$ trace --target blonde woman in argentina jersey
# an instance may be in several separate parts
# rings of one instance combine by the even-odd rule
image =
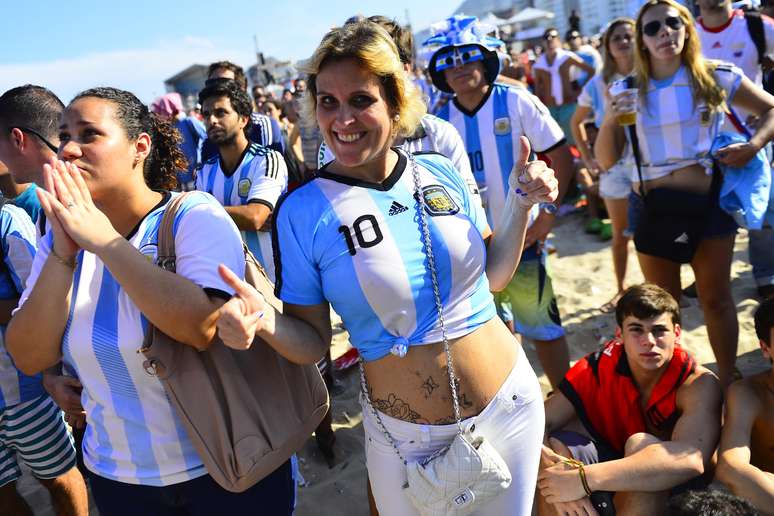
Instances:
[[[307,115],[313,114],[335,158],[314,179],[285,196],[275,213],[275,259],[277,263],[277,293],[284,303],[283,314],[269,308],[251,287],[232,277],[226,268],[219,269],[239,294],[221,308],[218,332],[228,345],[246,348],[257,334],[291,361],[313,362],[324,354],[330,340],[330,306],[340,315],[362,357],[369,395],[363,409],[368,474],[377,508],[381,516],[411,516],[419,513],[402,489],[407,477],[406,467],[387,438],[387,432],[406,461],[417,461],[447,446],[457,433],[432,277],[420,227],[421,217],[428,223],[446,329],[458,379],[463,431],[486,437],[504,459],[514,477],[507,490],[475,513],[482,515],[528,514],[532,506],[544,421],[541,391],[519,342],[498,319],[490,289],[499,290],[510,282],[521,254],[529,211],[535,203],[556,200],[557,180],[543,162],[517,162],[511,177],[511,190],[498,233],[492,236],[482,207],[472,199],[467,186],[448,159],[436,154],[411,154],[391,146],[396,136],[414,134],[425,109],[419,92],[404,73],[395,44],[383,27],[366,20],[330,30],[305,66],[308,77]],[[419,212],[418,196],[426,200],[424,215]],[[530,147],[525,139],[520,142],[527,157]]]
[[[146,373],[143,353],[139,353],[149,322],[183,345],[203,350],[213,342],[217,310],[234,292],[216,273],[218,263],[225,263],[243,276],[245,260],[238,230],[225,210],[209,193],[193,192],[183,202],[173,224],[176,254],[176,274],[156,266],[158,227],[176,181],[176,173],[186,168],[173,126],[152,114],[132,93],[112,88],[95,88],[78,94],[65,110],[61,120],[59,158],[43,169],[44,187],[37,192],[50,227],[40,241],[27,284],[6,334],[6,346],[20,370],[30,375],[60,362],[74,371],[83,386],[81,400],[87,423],[83,446],[84,463],[89,472],[89,484],[100,514],[115,516],[184,516],[220,514],[254,514],[257,506],[268,514],[291,515],[295,493],[289,461],[242,494],[224,490],[210,477],[169,399],[159,377]]]
[[[730,267],[737,224],[719,207],[718,194],[722,177],[718,165],[742,168],[774,135],[774,97],[757,87],[734,65],[705,60],[702,56],[694,19],[686,8],[671,0],[650,0],[640,10],[636,20],[634,86],[637,90],[636,101],[626,91],[614,96],[604,118],[595,147],[600,167],[609,169],[621,158],[627,135],[617,119],[634,105],[637,111],[635,128],[640,150],[642,183],[634,166],[632,192],[629,199],[629,225],[634,234],[640,265],[646,280],[662,287],[680,300],[680,262],[690,261],[707,326],[709,340],[716,357],[721,385],[726,386],[732,381],[738,340],[738,324],[730,287]],[[711,145],[724,119],[726,103],[750,112],[761,118],[756,132],[747,142],[730,144],[710,154]],[[692,256],[678,256],[679,246],[691,242],[696,246]],[[682,211],[678,217],[669,214],[676,208]],[[644,190],[645,200],[639,195]]]

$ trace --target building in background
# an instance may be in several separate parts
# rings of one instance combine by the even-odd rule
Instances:
[[[208,66],[197,64],[193,64],[183,70],[175,75],[164,81],[165,87],[167,92],[176,92],[181,95],[186,111],[192,108],[198,103],[198,94],[204,86],[207,76]]]

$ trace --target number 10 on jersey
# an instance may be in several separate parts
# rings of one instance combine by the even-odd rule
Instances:
[[[378,222],[375,216],[371,214],[367,214],[359,217],[352,223],[352,230],[349,226],[343,225],[337,229],[344,236],[350,255],[354,256],[357,252],[352,234],[353,233],[359,247],[364,249],[372,247],[383,241],[383,235],[379,227]]]

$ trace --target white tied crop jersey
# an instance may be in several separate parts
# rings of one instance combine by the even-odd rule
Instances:
[[[712,160],[708,154],[713,140],[726,117],[720,109],[710,113],[703,101],[695,102],[688,74],[683,65],[673,76],[662,80],[650,80],[646,99],[640,98],[636,126],[642,162],[642,175],[644,180],[651,180],[665,176],[678,169],[697,164],[704,166],[709,174],[712,170]],[[718,84],[726,94],[726,102],[731,102],[744,74],[737,66],[723,63],[717,65],[714,76]],[[639,182],[636,167],[632,171],[632,181]]]
[[[282,200],[275,213],[277,294],[284,302],[301,305],[313,305],[328,302],[341,317],[353,344],[367,361],[379,359],[390,353],[402,356],[409,346],[441,342],[441,336],[431,279],[418,218],[418,206],[410,161],[405,151],[398,150],[398,163],[388,178],[380,185],[330,173],[323,167],[314,179],[293,191]],[[415,158],[427,207],[426,212],[436,264],[447,335],[450,339],[466,335],[496,315],[485,272],[486,250],[482,235],[488,226],[482,207],[471,199],[467,186],[448,159],[438,154],[418,154]]]
[[[150,486],[162,486],[183,482],[206,474],[206,470],[167,396],[160,379],[147,373],[143,366],[144,356],[140,352],[148,322],[136,305],[96,255],[81,250],[73,279],[71,306],[62,341],[63,364],[77,376],[83,385],[81,399],[88,423],[83,443],[84,461],[87,468],[99,476],[120,482]],[[176,253],[176,273],[190,280],[212,295],[227,298],[234,292],[218,275],[218,263],[224,263],[240,277],[244,275],[245,260],[238,230],[219,202],[207,193],[196,192],[189,195],[182,204],[173,224]],[[174,194],[166,193],[163,201],[146,216],[128,238],[129,243],[151,262],[157,258],[157,234],[166,203]],[[39,246],[20,306],[26,302],[51,251],[53,232],[49,230],[39,241]]]

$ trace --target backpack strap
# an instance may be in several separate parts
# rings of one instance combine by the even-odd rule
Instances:
[[[177,214],[184,199],[193,192],[184,192],[175,196],[168,202],[160,223],[157,235],[157,258],[156,263],[165,270],[172,272],[176,272],[176,261],[175,244],[173,230],[174,222]]]
[[[641,170],[642,167],[641,162],[641,157],[638,137],[636,130],[636,124],[631,124],[627,128],[629,139],[638,174],[640,195],[644,201],[645,195],[644,182]],[[635,84],[634,77],[628,75],[625,79],[625,84],[627,88],[634,88]]]
[[[744,10],[744,16],[749,34],[756,48],[758,55],[758,64],[763,66],[766,55],[766,43],[763,20],[759,11]]]

